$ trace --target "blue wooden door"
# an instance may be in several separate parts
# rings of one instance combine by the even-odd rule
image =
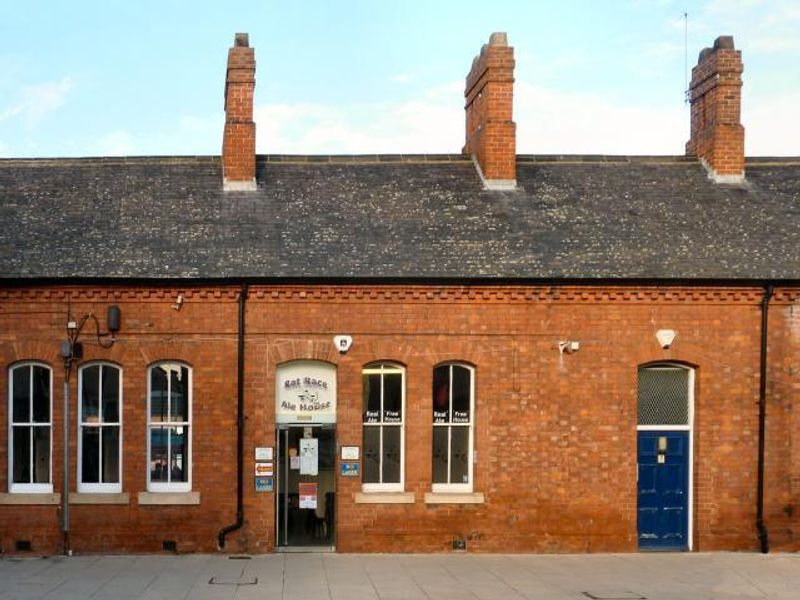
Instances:
[[[688,550],[688,537],[689,431],[638,431],[638,536],[640,549],[665,550]]]

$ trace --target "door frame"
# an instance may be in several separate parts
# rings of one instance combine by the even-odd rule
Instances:
[[[637,425],[636,432],[636,473],[637,517],[637,549],[638,547],[638,507],[639,473],[638,437],[639,431],[688,431],[688,446],[687,519],[687,551],[693,551],[694,495],[694,445],[695,379],[696,369],[686,364],[671,362],[657,362],[637,366],[637,378],[639,369],[646,368],[656,369],[661,367],[670,368],[678,368],[688,371],[688,425]]]
[[[335,423],[275,423],[276,442],[275,467],[275,496],[274,500],[275,514],[275,550],[279,552],[294,551],[304,552],[327,551],[335,551],[337,530],[335,518],[336,520],[338,516],[336,508],[337,500],[337,488],[338,446],[336,434],[337,428]],[[289,464],[288,447],[284,457],[284,465],[280,462],[282,444],[281,433],[290,429],[298,429],[307,427],[314,427],[333,430],[334,457],[333,480],[334,504],[334,533],[330,545],[310,546],[292,546],[287,544],[281,545],[280,536],[282,530],[286,535],[288,531],[288,512],[285,498],[284,501],[284,524],[280,523],[281,513],[280,508],[281,496],[284,492],[281,483],[281,476],[285,467],[288,478]]]

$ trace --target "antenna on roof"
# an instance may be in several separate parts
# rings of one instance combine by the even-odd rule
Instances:
[[[690,100],[690,96],[688,80],[688,13],[686,10],[683,14],[684,20],[684,94],[684,100],[685,104],[688,104]]]

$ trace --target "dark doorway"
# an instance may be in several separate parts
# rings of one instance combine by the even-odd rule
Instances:
[[[336,446],[334,425],[280,425],[277,432],[277,511],[277,546],[285,548],[298,547],[332,547],[335,543],[335,510]]]

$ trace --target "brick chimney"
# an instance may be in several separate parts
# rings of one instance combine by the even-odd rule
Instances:
[[[508,46],[506,33],[496,32],[491,34],[488,45],[483,46],[480,53],[473,61],[471,69],[466,79],[465,97],[466,123],[466,142],[462,153],[472,155],[487,189],[514,189],[516,185],[516,127],[513,118],[514,49]]]
[[[255,67],[254,48],[249,48],[248,33],[236,33],[234,45],[229,49],[227,67],[225,91],[225,123],[222,154],[223,168],[223,189],[227,191],[247,191],[256,189],[255,168],[255,124],[253,120],[253,110],[255,79]]]
[[[720,183],[732,183],[744,181],[744,129],[740,122],[742,74],[743,68],[740,51],[735,50],[733,36],[720,36],[715,40],[713,48],[705,48],[700,53],[697,66],[693,67],[689,95],[691,106],[691,134],[686,146],[686,154],[697,156],[708,170],[711,178]]]

